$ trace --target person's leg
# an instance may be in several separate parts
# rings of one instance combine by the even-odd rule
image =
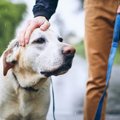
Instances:
[[[109,54],[111,45],[113,32],[114,22],[118,4],[117,1],[113,0],[86,0],[85,3],[85,46],[88,63],[89,73],[89,77],[87,83],[86,93],[84,111],[84,120],[94,120],[96,109],[98,105],[98,103],[103,92],[105,87],[106,75],[106,74],[108,59]],[[106,100],[105,101],[102,113],[102,119],[100,120],[105,120]]]

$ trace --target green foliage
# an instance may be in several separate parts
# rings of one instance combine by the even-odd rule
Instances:
[[[85,53],[84,44],[83,40],[81,41],[73,47],[77,48],[76,49],[76,53],[82,57],[85,58]]]
[[[84,42],[82,41],[80,42],[79,43],[75,45],[76,51],[77,54],[84,58],[85,58],[85,55]],[[120,66],[120,45],[117,51],[114,63],[117,64],[119,64]]]
[[[116,64],[120,64],[120,45],[117,51],[116,57],[115,58],[115,62]]]
[[[7,0],[0,0],[0,55],[7,46],[10,40],[13,38],[15,30],[18,25],[22,19],[22,16],[26,9],[26,5],[24,4],[16,4],[12,3]]]

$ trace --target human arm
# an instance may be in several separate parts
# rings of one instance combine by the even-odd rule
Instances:
[[[57,6],[58,0],[36,0],[36,4],[34,5],[33,10],[34,17],[40,16],[44,16],[48,21],[50,18],[55,12]]]
[[[49,21],[48,21],[52,15],[55,11],[57,6],[58,0],[36,0],[36,2],[33,8],[33,10],[34,18],[28,22],[28,26],[27,24],[26,28],[24,28],[20,34],[19,38],[19,42],[21,46],[24,46],[29,43],[29,40],[31,35],[34,30],[34,29],[39,28],[44,31],[48,29],[50,25]]]

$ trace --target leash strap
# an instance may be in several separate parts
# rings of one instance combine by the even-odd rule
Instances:
[[[112,44],[109,58],[108,63],[108,67],[106,77],[106,86],[102,95],[98,104],[98,107],[95,115],[95,119],[93,120],[100,120],[101,118],[102,108],[104,101],[104,99],[106,95],[107,89],[109,85],[109,81],[111,76],[112,67],[116,53],[118,46],[120,38],[120,5],[117,12],[117,14],[114,27],[113,40]]]
[[[51,85],[52,89],[51,87],[52,91],[52,97],[53,101],[52,99],[53,103],[53,109],[52,107],[53,113],[53,120],[56,120],[55,113],[55,99],[54,92],[53,81],[51,79],[52,87]]]

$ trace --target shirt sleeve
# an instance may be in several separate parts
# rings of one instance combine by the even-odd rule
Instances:
[[[34,17],[41,16],[47,17],[45,18],[49,20],[50,18],[55,12],[57,6],[58,0],[36,0],[36,2],[33,8],[33,11]]]

